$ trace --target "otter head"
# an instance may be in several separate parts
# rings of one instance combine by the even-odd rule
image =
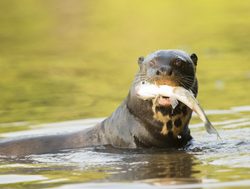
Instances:
[[[144,82],[159,85],[180,86],[192,91],[196,97],[197,93],[197,82],[195,73],[198,57],[194,54],[190,55],[183,51],[177,50],[160,50],[148,55],[147,58],[139,57],[138,62],[140,69],[136,76],[135,80],[130,91],[128,99],[128,108],[141,120],[148,124],[149,129],[152,129],[153,132],[158,132],[164,136],[171,136],[176,138],[181,136],[189,128],[186,128],[191,116],[192,111],[186,106],[180,102],[179,102],[177,107],[173,109],[170,102],[169,98],[165,97],[158,97],[154,99],[148,100],[142,100],[137,98],[135,92],[136,86]]]
[[[195,54],[189,55],[183,51],[177,50],[161,50],[153,53],[149,55],[144,59],[144,57],[139,57],[138,61],[139,67],[140,65],[140,70],[137,75],[135,85],[141,82],[142,83],[146,82],[158,85],[181,86],[187,89],[192,91],[197,96],[197,81],[195,75],[196,67],[198,58]],[[157,99],[158,105],[165,106],[170,106],[170,99],[161,97]]]
[[[137,80],[146,81],[155,84],[160,85],[181,86],[187,89],[193,90],[192,86],[194,85],[196,80],[195,75],[196,67],[198,58],[195,54],[189,55],[183,51],[177,50],[161,50],[153,53],[149,55],[145,58],[139,56],[138,62],[140,69],[137,75]]]

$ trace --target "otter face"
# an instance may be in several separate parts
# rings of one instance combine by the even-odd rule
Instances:
[[[186,53],[182,51],[176,50],[161,50],[151,54],[144,59],[141,56],[138,60],[140,67],[140,76],[143,78],[141,79],[154,84],[161,85],[166,84],[172,86],[181,86],[187,89],[191,89],[191,88],[195,81],[195,68],[197,64],[197,57],[194,53],[190,56]]]

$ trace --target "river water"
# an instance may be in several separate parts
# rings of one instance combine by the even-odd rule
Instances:
[[[0,0],[0,139],[29,135],[35,136],[77,131],[94,125],[112,113],[127,95],[130,84],[138,69],[137,58],[158,49],[182,49],[190,53],[195,52],[198,56],[197,75],[199,82],[199,90],[198,99],[221,136],[221,140],[212,135],[208,135],[199,119],[194,114],[190,126],[194,142],[188,149],[168,150],[149,149],[145,150],[122,150],[105,147],[66,150],[53,154],[34,155],[19,159],[0,157],[0,188],[127,188],[246,188],[250,188],[250,102],[249,98],[250,84],[250,1],[223,0],[193,1],[159,0],[155,1],[131,0],[124,1],[108,0],[35,0]]]
[[[66,150],[53,154],[31,155],[24,158],[2,158],[0,162],[0,183],[1,187],[16,188],[14,187],[26,188],[118,188],[169,188],[248,188],[250,185],[250,142],[249,138],[250,134],[250,120],[249,116],[250,112],[250,106],[245,106],[241,107],[234,107],[228,110],[207,110],[208,117],[218,117],[214,123],[213,123],[220,133],[221,139],[205,133],[203,125],[196,116],[193,116],[193,120],[198,122],[190,125],[195,142],[187,149],[172,150],[158,149],[132,150],[116,149],[109,147],[102,147],[79,149]],[[58,134],[80,130],[93,125],[104,118],[97,119],[88,119],[54,123],[31,126],[32,129],[24,131],[11,132],[1,135],[4,137],[15,137],[27,135],[37,135]],[[229,117],[225,120],[220,119],[219,117]]]

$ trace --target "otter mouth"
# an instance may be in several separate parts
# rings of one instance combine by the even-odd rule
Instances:
[[[170,106],[174,107],[176,103],[176,99],[172,97],[167,96],[163,96],[164,94],[159,95],[157,91],[160,88],[157,88],[163,85],[167,85],[173,87],[175,87],[180,86],[177,80],[167,78],[154,78],[156,79],[149,81],[151,82],[146,81],[142,81],[137,85],[135,87],[135,91],[136,95],[139,99],[146,100],[152,100],[154,106],[162,106],[166,107]],[[166,95],[168,95],[168,90],[172,90],[168,88],[165,89],[167,90],[165,94]],[[145,87],[142,86],[145,84]]]
[[[157,99],[157,104],[160,106],[171,106],[171,101],[169,97],[159,96]]]
[[[172,78],[159,78],[155,80],[155,84],[158,85],[166,85],[174,87],[179,86],[180,86],[178,82]],[[170,98],[165,96],[160,96],[156,98],[155,101],[158,106],[164,106],[166,107],[171,106],[172,102]]]

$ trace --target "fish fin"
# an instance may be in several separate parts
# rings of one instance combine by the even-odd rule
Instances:
[[[217,136],[217,140],[220,140],[221,143],[223,141],[219,134]]]
[[[173,97],[169,97],[172,108],[172,109],[176,109],[175,108],[178,104],[178,100],[177,99]]]
[[[195,96],[192,90],[188,90],[193,97],[195,97]]]

